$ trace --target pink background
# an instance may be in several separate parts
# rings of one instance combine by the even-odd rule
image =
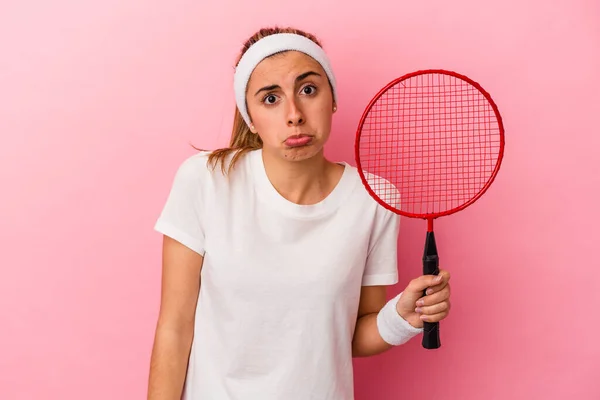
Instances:
[[[144,399],[148,366],[159,297],[161,237],[152,229],[179,163],[194,151],[189,144],[210,148],[227,143],[233,109],[232,64],[243,40],[262,24],[294,25],[318,34],[329,53],[338,77],[341,99],[328,154],[353,163],[353,134],[363,108],[377,90],[393,78],[416,69],[435,67],[457,70],[477,80],[495,97],[508,129],[506,155],[500,174],[489,192],[473,206],[436,224],[442,266],[453,273],[453,312],[442,325],[443,348],[432,353],[421,349],[419,340],[375,358],[356,360],[356,400],[444,399],[599,399],[600,262],[597,256],[599,169],[596,159],[600,142],[600,4],[597,0],[415,1],[375,1],[361,2],[309,0],[282,5],[281,1],[74,1],[3,1],[0,5],[0,242],[0,398],[8,400],[53,399]],[[425,225],[421,221],[405,220],[401,236],[401,280],[394,293],[419,273]]]

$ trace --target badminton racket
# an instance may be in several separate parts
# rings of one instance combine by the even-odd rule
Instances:
[[[423,274],[437,275],[439,271],[439,259],[433,227],[434,219],[452,214],[464,209],[479,199],[490,186],[498,173],[504,153],[504,128],[499,110],[489,94],[476,81],[455,72],[438,69],[430,69],[409,73],[390,82],[377,93],[367,106],[359,122],[355,143],[355,158],[362,182],[369,194],[384,207],[402,216],[427,220],[427,227],[423,257]],[[438,322],[424,322],[422,346],[427,349],[435,349],[441,346]]]

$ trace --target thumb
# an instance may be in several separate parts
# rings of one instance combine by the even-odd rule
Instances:
[[[443,276],[441,275],[423,275],[412,280],[407,287],[406,290],[413,293],[417,293],[422,294],[423,291],[428,288],[436,285],[442,282]]]
[[[409,318],[409,316],[414,315],[416,302],[424,295],[424,291],[428,288],[436,285],[442,282],[443,276],[441,275],[422,275],[410,281],[408,285],[405,288],[396,306],[398,313],[405,319]]]

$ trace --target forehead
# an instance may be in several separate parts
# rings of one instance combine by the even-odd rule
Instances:
[[[287,51],[285,52],[276,54],[261,61],[252,72],[248,86],[255,85],[269,84],[289,79],[294,79],[297,75],[309,71],[319,72],[322,76],[326,75],[320,64],[311,57],[301,52],[295,51]]]

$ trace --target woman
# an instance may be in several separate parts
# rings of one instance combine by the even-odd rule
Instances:
[[[355,168],[347,164],[331,162],[324,157],[323,149],[329,137],[337,100],[336,81],[327,58],[315,36],[293,29],[262,29],[245,44],[233,78],[237,107],[230,147],[212,152],[200,152],[184,161],[177,172],[173,186],[155,229],[164,234],[162,299],[150,370],[149,399],[264,400],[353,400],[352,358],[378,354],[405,342],[421,332],[424,321],[441,321],[449,312],[449,274],[442,269],[439,276],[422,276],[412,280],[405,290],[386,303],[386,286],[398,282],[397,261],[398,216],[383,208],[368,195]],[[423,297],[426,288],[431,294]]]

